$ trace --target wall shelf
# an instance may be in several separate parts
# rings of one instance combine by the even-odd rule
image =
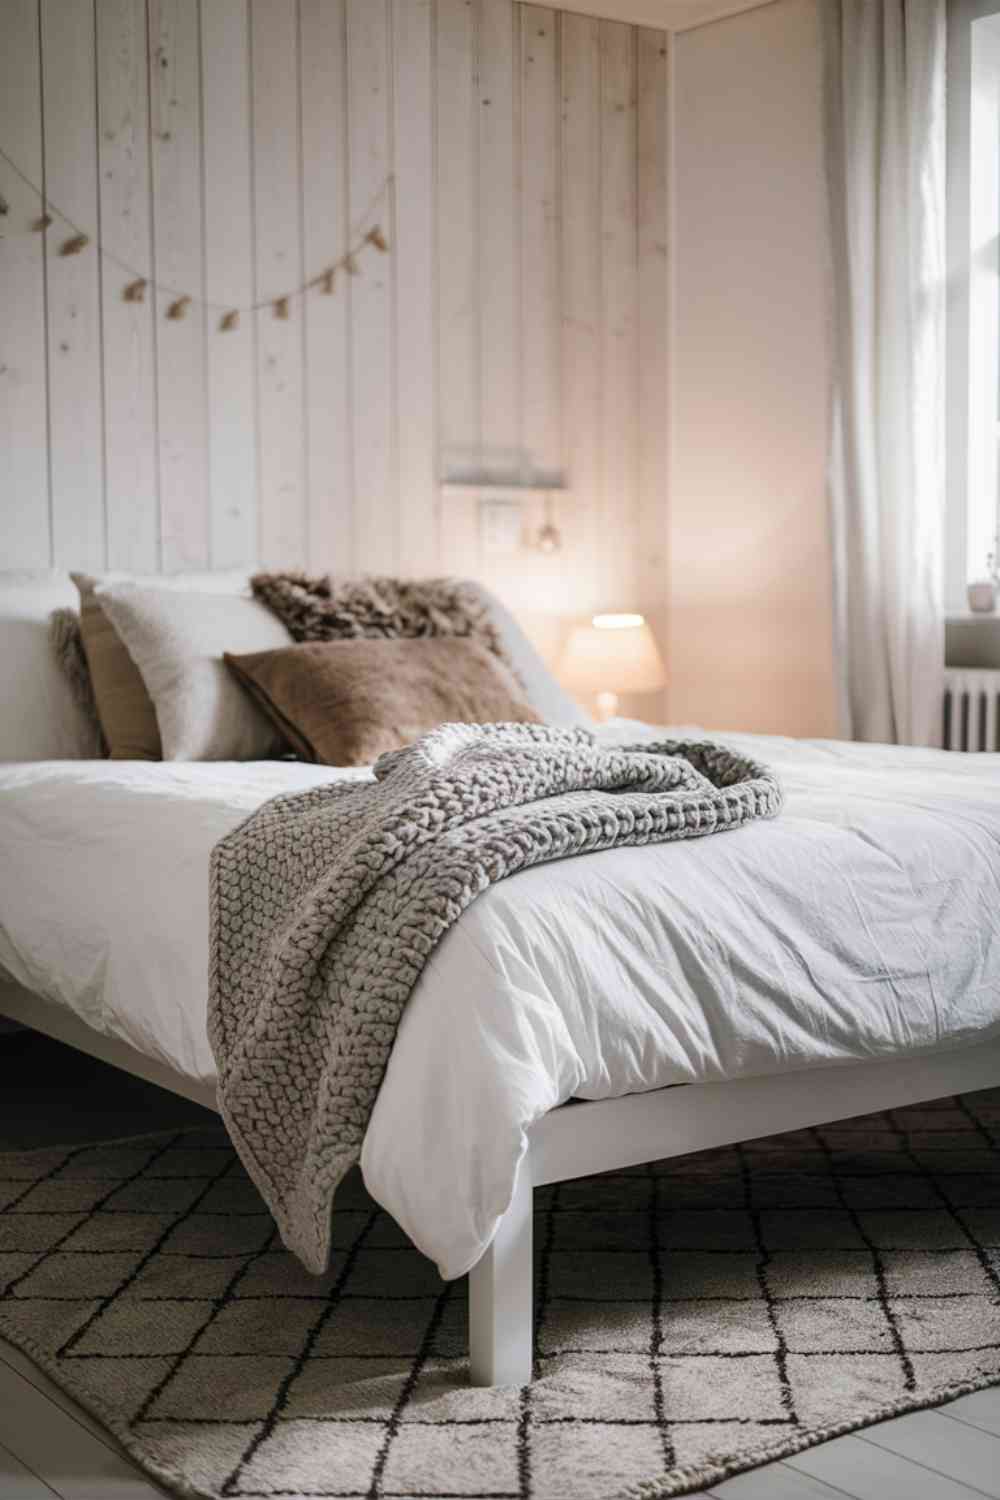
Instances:
[[[447,499],[474,501],[544,502],[551,499],[563,500],[569,497],[570,491],[562,484],[544,485],[527,485],[499,482],[491,478],[479,482],[457,481],[444,481],[440,487],[442,496]]]

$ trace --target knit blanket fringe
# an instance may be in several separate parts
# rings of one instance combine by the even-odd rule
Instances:
[[[209,1034],[218,1067],[220,1108],[237,1150],[274,1216],[285,1244],[315,1273],[326,1269],[330,1252],[330,1212],[336,1187],[357,1160],[402,1013],[432,951],[473,900],[491,885],[534,865],[606,849],[706,836],[777,814],[783,798],[770,770],[716,743],[671,741],[620,747],[600,744],[590,732],[535,725],[444,725],[406,748],[380,757],[371,780],[334,783],[270,800],[218,844],[212,854]]]

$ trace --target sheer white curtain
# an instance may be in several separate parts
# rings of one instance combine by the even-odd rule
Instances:
[[[945,0],[820,0],[825,26],[829,184],[833,254],[835,381],[831,472],[837,638],[843,732],[855,739],[916,744],[939,744],[944,660],[943,635],[945,184]]]

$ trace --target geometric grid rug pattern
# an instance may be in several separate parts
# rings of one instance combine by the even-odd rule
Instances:
[[[220,1129],[0,1155],[0,1329],[109,1426],[148,1472],[181,1493],[244,1500],[254,1497],[462,1497],[466,1500],[596,1500],[617,1494],[677,1495],[858,1425],[1000,1381],[1000,1091],[986,1091],[536,1190],[536,1379],[523,1390],[468,1387],[465,1281],[445,1284],[352,1175],[337,1194],[332,1271],[315,1279],[282,1249],[269,1216]]]

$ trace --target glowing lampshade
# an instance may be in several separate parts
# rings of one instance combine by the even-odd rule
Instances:
[[[651,631],[642,614],[596,614],[589,625],[574,627],[565,646],[560,665],[560,676],[570,690],[582,696],[595,695],[601,719],[611,718],[617,711],[619,694],[651,692],[663,686],[665,679],[664,664]]]

